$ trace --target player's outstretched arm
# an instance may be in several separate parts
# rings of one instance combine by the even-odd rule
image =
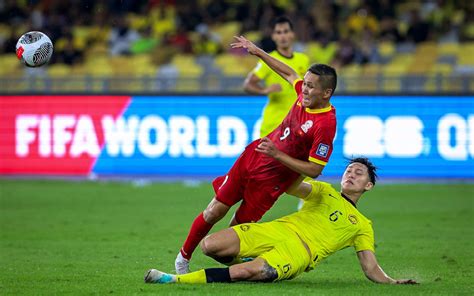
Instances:
[[[270,67],[274,71],[281,76],[291,84],[297,79],[299,79],[298,75],[291,67],[267,54],[266,52],[247,39],[243,36],[233,36],[237,41],[231,44],[231,48],[245,48],[249,53],[258,57]]]
[[[367,278],[374,282],[378,283],[395,284],[419,284],[415,280],[409,279],[394,279],[388,276],[382,269],[379,265],[373,252],[369,250],[366,250],[357,252],[357,255],[362,268]]]

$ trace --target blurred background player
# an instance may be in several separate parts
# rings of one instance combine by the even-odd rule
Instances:
[[[146,283],[200,283],[250,281],[277,281],[293,279],[302,273],[314,269],[323,259],[340,250],[350,246],[354,247],[362,269],[368,279],[376,283],[395,284],[416,284],[416,281],[410,279],[396,280],[387,275],[379,265],[376,258],[372,222],[359,212],[356,205],[363,194],[373,188],[377,178],[375,166],[366,158],[355,158],[350,161],[341,179],[341,192],[336,191],[329,183],[315,181],[303,182],[290,193],[304,200],[304,207],[298,212],[267,223],[246,223],[214,233],[203,240],[201,246],[204,253],[222,263],[232,265],[228,268],[208,268],[184,275],[176,275],[166,274],[154,269],[148,271],[145,277]],[[234,264],[240,257],[254,257],[253,261]]]
[[[279,75],[273,71],[264,62],[259,61],[257,65],[248,75],[244,82],[244,90],[252,94],[268,95],[268,101],[262,112],[262,122],[260,132],[260,137],[266,136],[276,128],[287,114],[294,102],[294,88],[289,84]],[[272,38],[277,48],[268,54],[293,68],[300,77],[304,77],[303,76],[309,67],[309,58],[303,53],[293,51],[293,46],[295,38],[292,22],[287,17],[281,16],[272,21]],[[262,86],[262,80],[265,84]]]
[[[305,74],[304,80],[290,67],[266,53],[244,37],[235,37],[237,41],[231,44],[232,48],[245,48],[249,53],[262,59],[272,70],[278,73],[289,83],[293,83],[297,98],[292,108],[281,124],[266,137],[254,141],[248,145],[226,175],[216,178],[213,182],[214,189],[216,194],[204,211],[196,217],[191,226],[190,231],[175,261],[176,273],[181,274],[189,272],[189,261],[195,249],[199,243],[207,234],[216,222],[222,219],[233,205],[242,201],[232,220],[231,225],[260,220],[263,215],[271,208],[278,198],[282,194],[292,185],[301,182],[302,176],[308,176],[314,178],[320,175],[330,157],[336,129],[335,109],[330,103],[330,99],[334,92],[337,82],[337,76],[335,70],[329,66],[320,64],[312,65]]]

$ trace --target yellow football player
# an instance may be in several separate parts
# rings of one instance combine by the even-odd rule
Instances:
[[[202,283],[248,281],[277,281],[291,279],[306,271],[312,270],[324,259],[339,250],[353,246],[365,275],[371,280],[378,283],[401,284],[416,284],[416,281],[409,279],[394,279],[388,276],[379,265],[375,256],[372,222],[359,212],[356,205],[363,193],[373,188],[377,178],[375,166],[366,158],[353,158],[342,176],[340,193],[329,184],[317,181],[303,182],[288,193],[304,199],[304,205],[300,211],[267,223],[246,223],[223,230],[208,236],[200,243],[204,253],[222,263],[232,265],[227,268],[210,268],[180,275],[167,274],[154,269],[149,270],[145,276],[145,283]],[[244,263],[241,258],[255,258]]]

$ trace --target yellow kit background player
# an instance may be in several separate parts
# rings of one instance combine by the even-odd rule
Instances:
[[[263,62],[259,61],[255,68],[249,73],[244,83],[244,90],[253,94],[268,95],[268,101],[262,112],[262,123],[260,131],[260,137],[266,136],[278,126],[287,114],[294,102],[294,89],[282,77],[272,70]],[[309,59],[305,54],[293,51],[293,45],[295,37],[293,30],[293,25],[288,18],[282,16],[275,19],[272,23],[272,39],[276,45],[276,49],[269,54],[273,57],[285,63],[295,70],[300,77],[303,77],[310,65]],[[263,80],[264,86],[260,85]]]

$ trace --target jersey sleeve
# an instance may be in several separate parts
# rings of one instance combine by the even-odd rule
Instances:
[[[296,79],[293,83],[294,90],[295,90],[298,96],[302,93],[302,88],[303,80],[301,79]]]
[[[309,157],[309,161],[325,166],[329,160],[331,154],[333,149],[333,145],[334,133],[331,128],[321,128],[321,127],[315,130],[314,138],[310,152]]]
[[[306,197],[302,198],[302,199],[306,201],[311,200],[317,200],[321,198],[321,194],[324,189],[324,183],[318,181],[312,180],[307,182],[310,184],[311,184],[311,191]]]
[[[262,80],[266,78],[264,77],[267,77],[271,70],[265,63],[260,60],[257,64],[255,68],[253,70],[253,74],[255,74],[258,78]]]
[[[369,250],[375,253],[374,242],[374,234],[372,226],[370,222],[366,224],[365,224],[361,230],[354,239],[354,247],[356,252],[367,250]]]

